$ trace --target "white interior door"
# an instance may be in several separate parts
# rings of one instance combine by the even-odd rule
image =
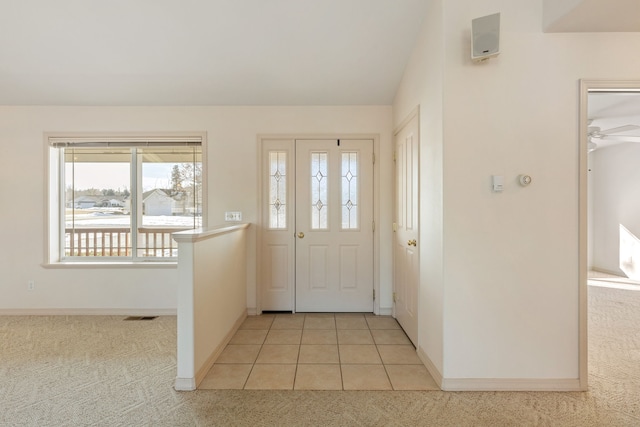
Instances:
[[[419,264],[419,158],[418,115],[417,114],[395,135],[396,183],[396,221],[394,225],[395,235],[394,297],[396,318],[412,342],[417,346],[418,314]]]
[[[296,209],[295,310],[299,312],[373,312],[373,140],[329,140],[296,140]]]

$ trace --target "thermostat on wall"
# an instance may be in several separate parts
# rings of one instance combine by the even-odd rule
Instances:
[[[532,181],[532,180],[531,176],[527,175],[519,175],[519,181],[520,185],[524,186],[528,186]]]

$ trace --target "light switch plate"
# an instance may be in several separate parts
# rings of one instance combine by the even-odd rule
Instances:
[[[504,177],[501,175],[493,175],[492,178],[492,191],[495,192],[502,192],[504,189]]]
[[[225,221],[238,222],[242,221],[242,212],[225,212]]]

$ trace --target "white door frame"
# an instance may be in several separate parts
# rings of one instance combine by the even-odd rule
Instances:
[[[380,232],[380,175],[379,171],[380,165],[380,134],[339,134],[329,133],[327,134],[257,134],[257,153],[258,175],[257,222],[256,263],[256,314],[261,314],[263,310],[269,310],[262,304],[263,274],[262,260],[263,254],[263,246],[268,219],[264,214],[263,204],[265,203],[264,187],[266,178],[264,169],[263,146],[265,141],[280,141],[289,144],[289,149],[294,149],[296,140],[314,139],[318,140],[325,139],[362,139],[373,140],[373,148],[375,159],[373,170],[373,180],[374,184],[373,195],[373,216],[375,225],[373,258],[373,286],[376,297],[373,304],[373,310],[374,314],[380,314]],[[295,311],[295,287],[291,285],[291,311]],[[294,233],[290,232],[290,244],[294,245],[295,240]],[[290,200],[294,206],[296,200]],[[295,264],[291,264],[291,268],[295,268]]]
[[[640,81],[589,80],[581,79],[579,98],[580,102],[579,113],[579,247],[579,348],[579,376],[580,388],[586,391],[588,387],[588,337],[587,332],[588,314],[588,201],[588,105],[589,91],[607,90],[622,91],[627,90],[640,91]]]

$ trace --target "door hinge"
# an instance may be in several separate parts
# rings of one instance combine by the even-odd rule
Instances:
[[[396,292],[393,292],[392,297],[393,295],[393,302],[396,303]]]
[[[393,154],[393,161],[395,164],[396,160],[396,152],[394,149]]]
[[[376,296],[375,289],[373,289],[373,299],[375,302]]]
[[[376,220],[372,221],[372,231],[375,232],[375,221]]]

